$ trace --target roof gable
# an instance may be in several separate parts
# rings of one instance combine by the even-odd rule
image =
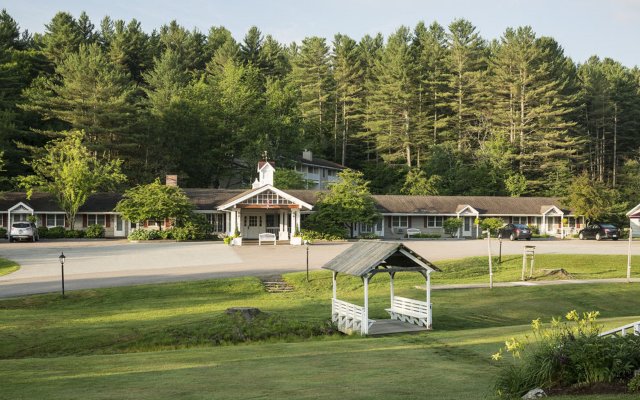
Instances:
[[[369,241],[363,241],[352,244],[352,246],[322,266],[322,268],[345,274],[363,277],[378,267],[400,267],[410,269],[430,271],[439,271],[439,269],[428,261],[401,243],[395,242]]]
[[[291,202],[291,203],[299,205],[301,208],[305,208],[311,210],[313,206],[289,194],[270,185],[266,185],[259,188],[247,191],[229,200],[225,203],[219,206],[218,205],[218,210],[224,210],[237,205],[245,201],[262,193],[267,191],[271,191],[277,195]]]
[[[638,204],[632,209],[628,212],[627,211],[626,216],[631,217],[636,217],[636,214],[640,213],[640,204]]]
[[[15,213],[26,212],[33,213],[34,209],[25,203],[21,201],[16,204],[7,210],[10,212]]]

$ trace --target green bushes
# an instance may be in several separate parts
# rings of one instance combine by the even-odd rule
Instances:
[[[505,341],[505,347],[492,356],[494,360],[501,360],[504,351],[512,355],[511,361],[505,362],[496,382],[497,394],[503,398],[518,398],[535,387],[560,390],[573,387],[591,386],[597,384],[628,384],[630,389],[635,389],[635,384],[631,381],[634,371],[640,367],[640,336],[618,336],[602,337],[598,336],[600,329],[596,322],[599,312],[584,313],[580,317],[575,310],[568,313],[564,322],[553,318],[549,327],[544,329],[539,319],[532,321],[533,336],[537,340],[530,342],[521,342],[514,338]]]
[[[8,237],[7,236],[7,229],[0,227],[0,239]]]
[[[128,239],[131,240],[155,240],[161,238],[161,237],[158,231],[155,230],[137,229],[135,230],[129,234]]]
[[[313,241],[314,240],[328,240],[326,241],[343,240],[346,236],[346,232],[320,232],[312,230],[306,229],[301,230],[303,240]]]
[[[410,235],[410,237],[407,234],[407,238],[431,238],[432,239],[439,238],[443,237],[439,234],[432,234],[424,233],[420,233],[418,234],[414,234]]]
[[[105,230],[103,226],[95,224],[94,225],[90,225],[86,230],[84,235],[88,238],[104,238],[105,234]]]
[[[60,226],[56,226],[56,227],[49,228],[47,232],[45,237],[54,239],[59,238],[64,238],[65,236],[65,228]]]
[[[66,230],[64,236],[66,238],[81,238],[85,237],[85,232],[81,230]]]

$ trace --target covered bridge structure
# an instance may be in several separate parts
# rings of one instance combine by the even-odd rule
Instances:
[[[363,335],[403,332],[425,329],[432,329],[431,282],[431,272],[440,270],[424,258],[399,242],[363,241],[354,244],[322,267],[332,271],[333,294],[332,299],[332,320],[341,332],[349,334],[358,332]],[[386,309],[393,324],[383,323],[369,319],[369,283],[372,278],[379,273],[390,274],[390,307]],[[426,301],[415,300],[394,295],[394,277],[397,272],[412,272],[421,274],[426,280]],[[359,277],[363,280],[364,288],[364,307],[337,299],[337,278],[339,274],[344,274]],[[390,325],[394,325],[390,330]]]

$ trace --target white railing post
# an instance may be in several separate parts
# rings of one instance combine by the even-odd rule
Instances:
[[[364,277],[364,309],[362,315],[361,327],[361,331],[362,335],[367,335],[368,333],[368,283],[369,279],[368,277]]]
[[[428,329],[432,329],[432,316],[431,295],[431,280],[430,276],[432,271],[428,269],[427,274],[427,284],[426,282],[427,288],[427,306],[428,310],[427,315],[427,327]]]
[[[390,276],[390,298],[391,306],[393,306],[394,298],[394,273],[391,273]]]

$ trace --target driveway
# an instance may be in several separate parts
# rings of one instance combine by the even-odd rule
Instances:
[[[66,255],[65,272],[65,288],[69,290],[237,276],[264,276],[296,271],[304,271],[306,267],[306,248],[302,246],[275,246],[271,245],[231,247],[219,242],[190,242],[186,243],[166,242],[131,243],[124,240],[82,240],[72,241],[63,240],[32,243],[14,243],[0,242],[0,256],[18,262],[22,268],[17,272],[0,277],[0,297],[12,297],[60,290],[60,266],[58,257],[62,251]],[[521,254],[525,245],[535,245],[538,254],[627,254],[627,241],[606,242],[567,240],[536,240],[529,242],[503,242],[503,254]],[[487,254],[487,242],[482,240],[418,240],[405,242],[411,248],[431,261]],[[345,242],[316,244],[309,246],[309,266],[312,271],[318,268],[351,245]],[[633,245],[633,254],[640,254],[640,242]],[[498,241],[492,240],[492,252],[497,255]]]

